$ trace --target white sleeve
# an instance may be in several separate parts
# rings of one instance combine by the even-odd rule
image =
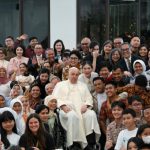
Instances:
[[[122,131],[121,131],[118,136],[115,148],[115,150],[120,150],[123,144],[123,138],[124,134],[123,136],[124,132]]]

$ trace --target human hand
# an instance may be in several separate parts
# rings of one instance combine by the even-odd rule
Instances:
[[[71,107],[70,109],[69,107],[65,105],[60,108],[66,113],[69,113],[67,112],[71,111]]]
[[[14,66],[13,71],[15,74],[18,70],[18,68],[16,67],[15,68]]]
[[[3,142],[0,140],[0,150],[3,150],[4,148]]]
[[[99,56],[99,52],[98,51],[94,51],[93,53],[93,57],[96,58]]]
[[[23,34],[19,37],[21,41],[22,40],[26,40],[28,37],[28,35],[27,34]]]
[[[32,147],[33,149],[34,150],[40,150],[40,149],[36,147]]]
[[[86,112],[87,110],[87,105],[82,105],[81,108],[81,112],[82,114]]]
[[[110,140],[106,142],[105,146],[106,150],[110,149],[113,145],[112,140]]]
[[[130,77],[133,75],[128,71],[124,71],[124,75]]]

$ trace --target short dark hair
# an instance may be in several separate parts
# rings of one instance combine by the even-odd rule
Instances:
[[[94,41],[92,41],[89,46],[90,49],[94,49],[94,47],[98,45],[99,46],[98,42]]]
[[[111,104],[111,109],[112,109],[117,106],[123,109],[124,111],[126,107],[126,106],[123,102],[119,101],[116,101]]]
[[[133,109],[129,108],[127,109],[125,109],[122,114],[123,115],[130,114],[134,119],[136,117],[136,113]]]
[[[107,64],[103,62],[102,61],[99,71],[101,71],[101,69],[106,68],[110,71],[111,69],[111,67]]]
[[[104,84],[105,82],[105,81],[103,77],[98,77],[100,76],[93,78],[93,83],[98,80],[101,80]]]
[[[119,65],[114,65],[113,69],[111,70],[113,71],[117,71],[115,70],[120,69],[123,73],[124,71],[124,69],[121,65],[117,64]]]
[[[139,145],[140,147],[143,143],[142,139],[141,139],[137,137],[134,137],[130,138],[127,145],[127,150],[129,148],[129,144],[132,142],[135,143],[138,148],[139,148]]]
[[[30,41],[34,39],[38,40],[38,38],[34,36],[29,38],[29,42],[32,42]]]
[[[8,39],[9,38],[13,40],[14,42],[14,38],[13,37],[9,35],[10,36],[8,36],[4,39]]]
[[[116,89],[117,85],[116,82],[112,81],[107,81],[109,82],[106,82],[105,86],[110,84],[114,86]]]
[[[70,56],[74,54],[75,55],[79,58],[77,59],[81,59],[82,58],[80,52],[77,50],[73,50],[70,52]]]
[[[44,73],[47,73],[49,76],[50,73],[48,69],[46,68],[42,68],[39,72],[39,76]]]
[[[43,104],[40,105],[39,104],[36,108],[35,113],[39,114],[42,110],[47,109],[49,113],[49,107]]]
[[[133,102],[136,101],[140,102],[143,106],[144,102],[143,101],[138,95],[134,95],[128,98],[128,104],[131,105],[132,105]]]
[[[145,75],[138,75],[135,79],[135,85],[137,85],[141,87],[146,88],[147,84],[147,79]]]

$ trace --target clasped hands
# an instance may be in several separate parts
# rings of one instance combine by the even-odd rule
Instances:
[[[61,106],[61,109],[66,113],[67,113],[72,110],[69,106],[65,105]],[[81,108],[81,112],[82,114],[86,112],[88,107],[86,106],[88,105],[82,105]]]

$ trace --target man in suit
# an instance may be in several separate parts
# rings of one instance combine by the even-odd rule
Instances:
[[[43,64],[46,59],[44,54],[43,53],[44,50],[43,49],[42,45],[39,43],[35,45],[34,50],[35,55],[33,55],[32,59],[31,57],[32,63],[30,66],[30,70],[32,75],[35,77],[37,76],[39,71],[41,68]]]
[[[139,58],[134,55],[132,55],[131,48],[130,44],[126,42],[122,44],[121,47],[122,57],[123,57],[120,63],[124,70],[125,71],[127,71],[131,73],[132,74],[134,74],[133,66],[133,62]]]

